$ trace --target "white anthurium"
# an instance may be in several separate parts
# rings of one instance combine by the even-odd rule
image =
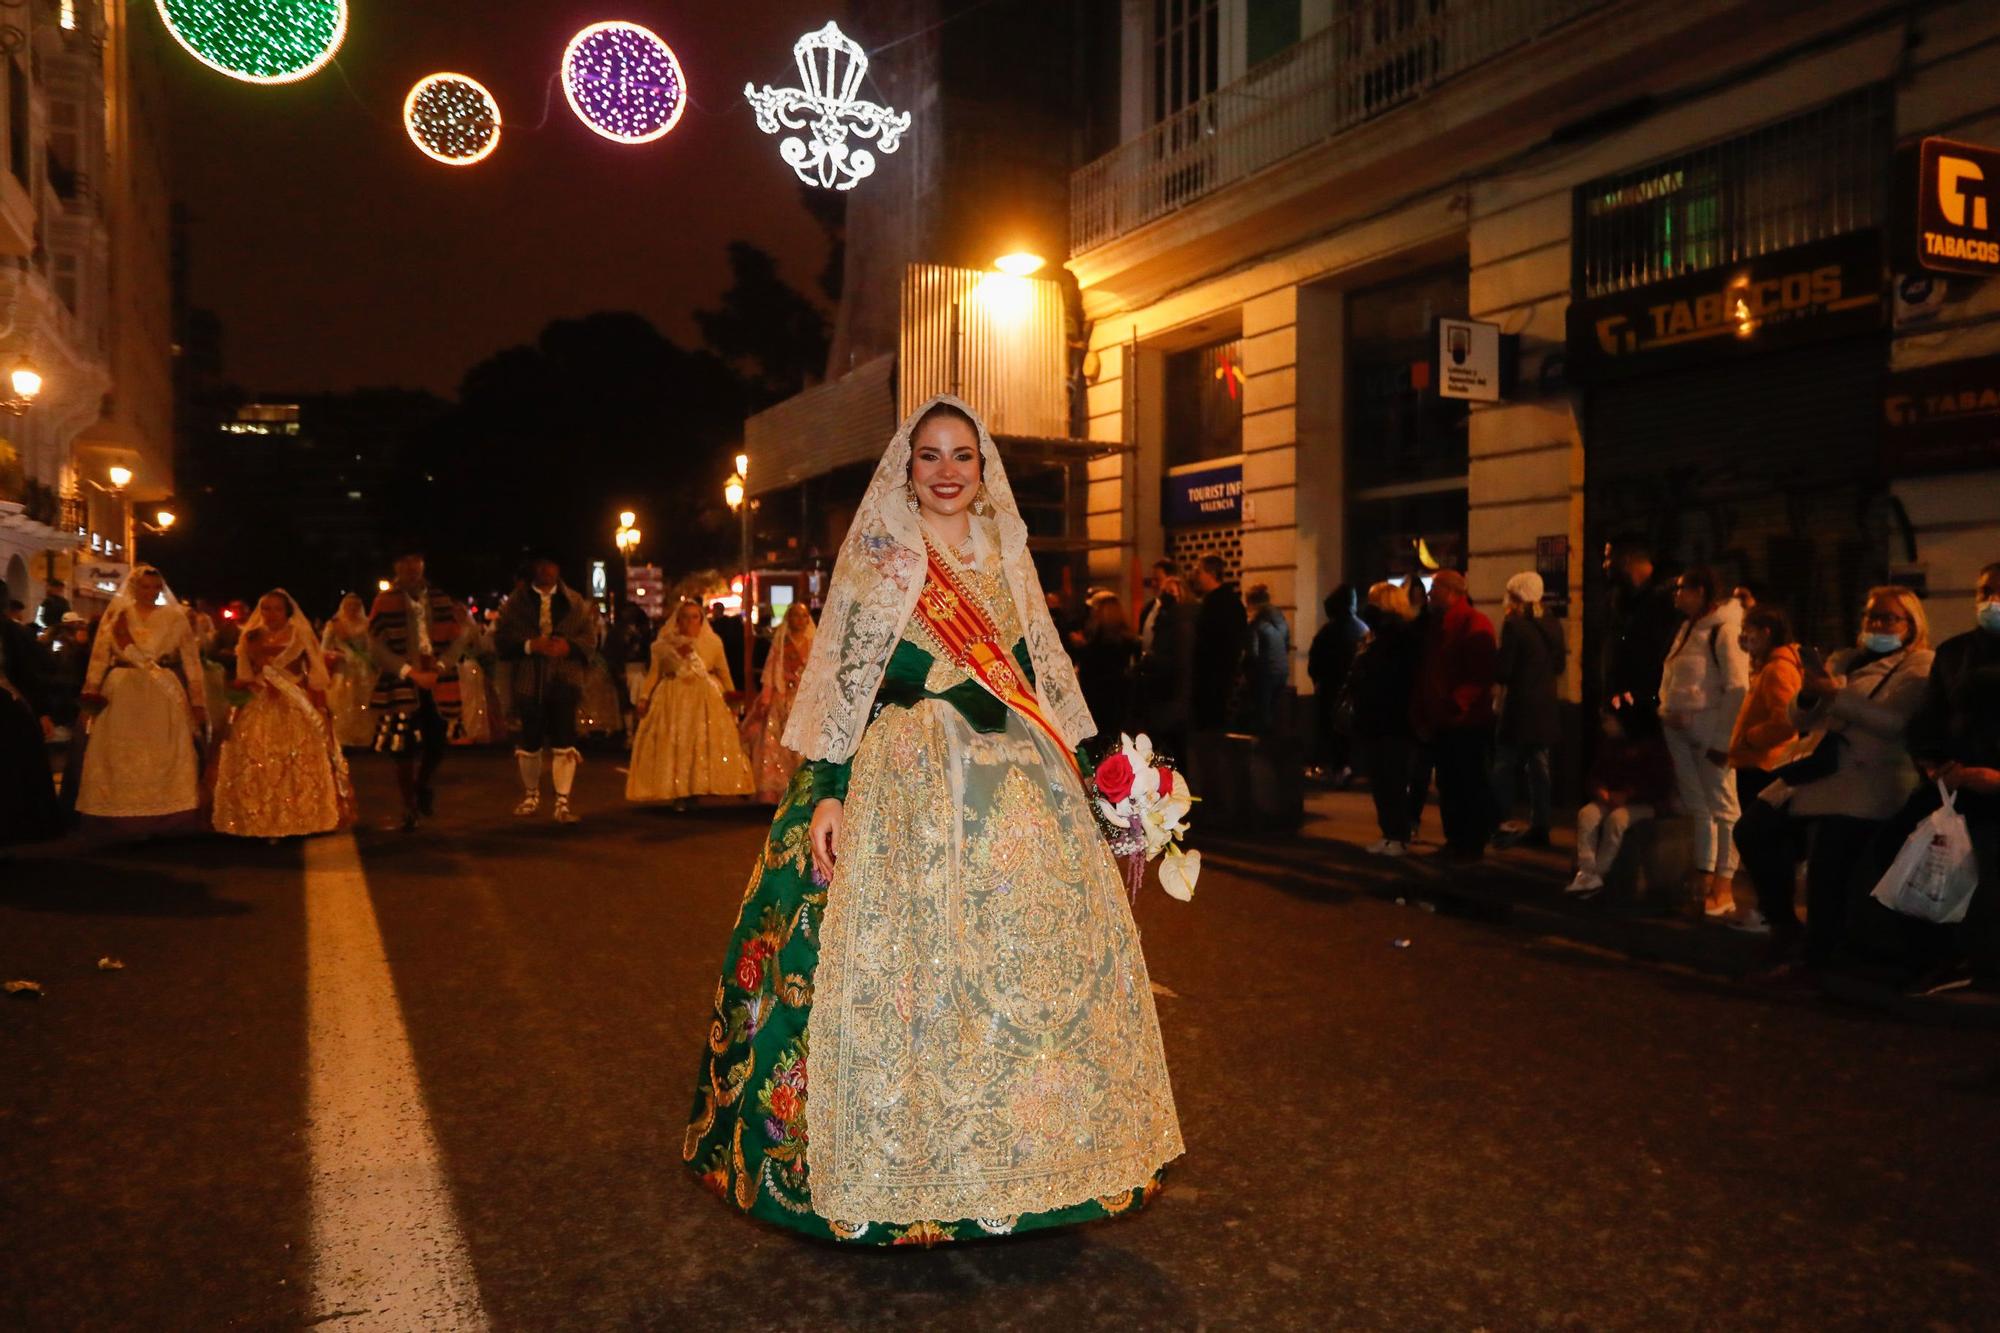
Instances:
[[[1182,902],[1190,901],[1200,872],[1201,855],[1198,850],[1186,851],[1173,846],[1159,863],[1158,873],[1162,888],[1172,897]]]

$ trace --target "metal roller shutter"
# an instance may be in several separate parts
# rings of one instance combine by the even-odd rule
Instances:
[[[1868,586],[1884,577],[1886,550],[1878,461],[1880,394],[1887,353],[1880,339],[1868,338],[1826,343],[1601,387],[1590,395],[1585,442],[1587,543],[1594,554],[1608,538],[1644,534],[1672,564],[1709,563],[1727,580],[1749,579],[1789,610],[1803,641],[1830,645],[1851,639],[1859,601]],[[1587,566],[1592,582],[1602,582],[1595,558]]]

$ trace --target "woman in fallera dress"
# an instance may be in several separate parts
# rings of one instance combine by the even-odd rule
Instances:
[[[208,724],[199,650],[188,618],[155,567],[135,565],[101,621],[85,680],[83,702],[93,710],[76,805],[89,835],[138,836],[198,826],[200,797],[196,734]]]
[[[1092,815],[1074,753],[1094,729],[1026,551],[1026,531],[991,438],[963,403],[944,396],[915,412],[890,443],[839,554],[824,615],[782,739],[804,757],[753,870],[726,954],[682,1152],[706,1186],[741,1211],[822,1238],[866,1244],[930,1244],[1058,1226],[1125,1213],[1141,1206],[1183,1147],[1149,981],[1122,878]]]
[[[762,689],[747,711],[740,730],[759,799],[772,804],[780,803],[802,759],[783,745],[782,737],[791,713],[793,700],[815,637],[815,625],[805,603],[792,602],[774,631],[765,664]]]
[[[281,589],[262,596],[238,643],[235,688],[250,695],[234,712],[229,736],[220,749],[214,797],[214,825],[218,831],[232,836],[276,838],[324,833],[353,823],[353,793],[347,766],[323,700],[330,678],[319,643],[293,599]]]
[[[641,715],[630,758],[626,797],[633,802],[670,801],[685,805],[701,795],[749,796],[754,788],[733,715],[723,695],[734,688],[723,645],[706,620],[698,603],[682,602],[651,648],[651,667],[634,702]]]
[[[367,604],[358,594],[344,595],[336,615],[327,623],[322,640],[322,650],[331,678],[326,695],[337,738],[343,747],[364,748],[372,744],[377,724],[368,706],[378,675],[369,645]]]

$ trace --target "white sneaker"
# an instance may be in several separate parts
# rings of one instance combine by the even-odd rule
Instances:
[[[1771,927],[1760,911],[1755,908],[1748,908],[1741,915],[1726,922],[1731,929],[1755,935],[1771,935]]]
[[[1383,845],[1381,855],[1392,858],[1398,858],[1407,855],[1408,851],[1407,844],[1399,841],[1386,841]]]
[[[540,804],[540,797],[539,792],[526,794],[513,810],[515,816],[529,816],[534,814],[538,811]]]
[[[1564,888],[1566,893],[1581,895],[1593,894],[1603,889],[1605,882],[1602,877],[1591,872],[1579,870],[1569,884]]]
[[[1373,855],[1384,855],[1389,844],[1387,839],[1379,839],[1364,848],[1367,853]]]

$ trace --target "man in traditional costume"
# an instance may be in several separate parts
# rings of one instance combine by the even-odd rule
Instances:
[[[1074,754],[1095,729],[1038,584],[1024,525],[991,438],[963,402],[943,396],[920,407],[891,440],[846,539],[782,743],[806,757],[773,821],[726,953],[682,1152],[707,1187],[742,1211],[819,1237],[865,1244],[927,1244],[1062,1225],[1132,1211],[1148,1197],[1182,1144],[1151,988],[1125,886],[1095,819]]]
[[[574,779],[582,758],[577,747],[578,713],[584,673],[597,640],[598,618],[594,605],[561,580],[558,564],[550,558],[535,559],[528,580],[514,590],[503,605],[493,634],[498,657],[509,664],[509,711],[519,720],[520,736],[515,753],[525,794],[513,811],[518,816],[531,816],[541,807],[541,780],[546,758],[554,791],[554,820],[565,824],[579,822],[571,803]]]
[[[376,598],[369,617],[370,652],[381,672],[370,706],[378,716],[375,749],[395,755],[403,807],[401,829],[414,831],[420,819],[435,814],[434,780],[460,712],[457,664],[464,649],[469,618],[461,604],[427,582],[425,556],[414,548],[396,559],[394,585]]]

